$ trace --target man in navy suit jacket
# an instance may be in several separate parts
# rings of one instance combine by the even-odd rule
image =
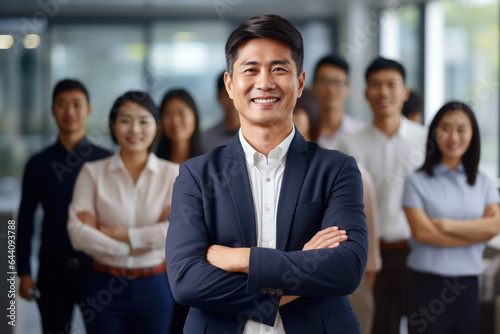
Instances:
[[[227,71],[225,75],[226,88],[240,115],[241,130],[227,146],[217,148],[202,156],[191,159],[182,165],[174,187],[169,229],[166,244],[167,272],[173,295],[178,302],[191,307],[183,333],[258,333],[262,331],[273,333],[360,333],[359,324],[347,296],[357,288],[365,270],[368,242],[366,220],[363,210],[361,177],[354,159],[337,151],[326,150],[304,139],[292,124],[292,110],[304,87],[305,74],[302,70],[303,44],[301,35],[291,23],[275,14],[255,17],[242,23],[229,37],[226,46]]]

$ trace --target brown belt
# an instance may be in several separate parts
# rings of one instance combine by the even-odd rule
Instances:
[[[143,268],[134,268],[114,267],[108,266],[97,262],[93,262],[93,269],[99,272],[108,274],[116,276],[128,276],[136,278],[143,278],[162,273],[166,273],[166,266],[165,262],[159,265],[153,267]]]
[[[408,244],[409,243],[405,240],[400,242],[394,243],[387,243],[380,241],[380,249],[383,250],[390,250],[388,251],[395,250],[407,250],[409,249]]]

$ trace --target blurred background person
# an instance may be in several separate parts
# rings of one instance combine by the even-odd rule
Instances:
[[[371,333],[375,308],[373,289],[377,272],[381,269],[381,263],[378,235],[378,216],[374,183],[372,178],[369,173],[362,165],[358,163],[358,167],[361,173],[364,192],[363,193],[363,199],[365,207],[364,211],[366,216],[368,228],[369,240],[368,258],[364,276],[359,286],[353,294],[349,295],[349,299],[356,314],[360,322],[360,327],[363,333],[367,334]],[[317,140],[320,128],[320,105],[316,96],[312,91],[305,89],[297,102],[293,112],[293,122],[304,137],[308,140],[313,141]]]
[[[308,89],[304,89],[300,98],[298,98],[293,111],[293,123],[304,137],[308,141],[316,141],[319,135],[320,119],[320,107],[318,99],[312,91]]]
[[[406,102],[404,103],[402,111],[402,115],[408,119],[415,122],[423,124],[423,114],[424,104],[423,97],[421,93],[417,91],[410,91],[409,96]]]
[[[159,143],[156,149],[156,153],[158,157],[180,164],[192,157],[196,156],[202,153],[199,131],[199,115],[197,106],[192,96],[184,89],[172,89],[165,94],[160,105],[161,131],[161,135]]]
[[[43,333],[63,333],[70,327],[75,302],[80,306],[85,300],[85,289],[91,269],[91,259],[83,253],[75,250],[71,245],[66,226],[68,218],[68,208],[72,197],[74,184],[82,165],[86,162],[108,157],[111,153],[90,143],[85,136],[84,125],[91,112],[90,99],[86,88],[79,80],[63,79],[55,85],[52,98],[52,114],[59,130],[56,143],[31,157],[26,166],[23,179],[22,198],[19,210],[19,218],[17,240],[17,272],[20,278],[19,293],[21,297],[31,301],[36,297],[42,320]],[[39,204],[42,205],[44,216],[42,226],[41,247],[38,255],[40,263],[36,284],[33,277],[30,261],[35,212]],[[33,295],[35,287],[39,290],[40,296]]]
[[[368,171],[362,164],[358,163],[358,167],[361,174],[363,186],[363,193],[364,211],[366,216],[367,222],[369,241],[367,264],[363,278],[359,286],[349,297],[352,306],[360,322],[360,327],[363,334],[370,334],[372,331],[374,315],[375,315],[375,301],[373,291],[377,274],[380,270],[382,266],[382,262],[380,253],[379,234],[379,220],[376,198],[376,190],[373,179]]]
[[[360,131],[365,127],[364,123],[346,114],[344,109],[346,101],[350,93],[349,78],[349,64],[343,59],[333,54],[321,58],[317,63],[314,72],[312,89],[320,101],[321,109],[321,119],[320,132],[318,142],[321,146],[332,149],[336,149],[339,143],[344,136]]]
[[[422,167],[406,179],[403,204],[412,232],[409,254],[407,264],[411,271],[408,281],[407,298],[408,325],[409,333],[457,333],[470,334],[479,333],[480,313],[478,286],[478,277],[483,271],[482,257],[486,242],[498,234],[500,223],[500,197],[491,180],[484,174],[478,171],[480,156],[480,132],[474,113],[467,104],[452,101],[446,104],[439,110],[431,123],[427,139],[426,159]]]
[[[408,97],[409,91],[405,84],[406,72],[402,64],[394,60],[378,57],[365,70],[366,87],[365,96],[371,107],[374,119],[372,124],[362,131],[345,137],[339,146],[340,150],[355,157],[357,161],[365,167],[373,178],[376,192],[382,267],[378,273],[374,284],[375,308],[374,324],[372,334],[398,334],[400,329],[400,321],[403,314],[403,298],[408,272],[406,265],[406,259],[409,252],[407,240],[409,239],[411,232],[402,207],[402,200],[405,177],[422,164],[425,150],[425,132],[424,127],[401,116],[402,106]]]
[[[216,147],[225,145],[234,137],[240,126],[239,116],[232,99],[229,96],[225,88],[224,81],[224,76],[225,70],[216,78],[217,99],[224,112],[224,116],[223,120],[214,126],[202,132],[202,144],[204,153]]]
[[[88,296],[100,303],[100,293],[107,289],[112,296],[103,304],[98,304],[93,319],[86,319],[91,333],[168,333],[172,324],[174,302],[167,279],[165,263],[165,244],[173,185],[178,172],[178,165],[158,158],[149,151],[159,129],[159,111],[147,92],[130,91],[117,98],[109,115],[109,124],[113,141],[120,146],[120,151],[109,158],[92,163],[85,164],[76,181],[68,225],[69,236],[74,247],[87,253],[93,258],[93,270],[87,289]]]

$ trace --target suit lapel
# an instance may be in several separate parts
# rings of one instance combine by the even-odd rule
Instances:
[[[285,251],[296,206],[301,190],[307,170],[308,164],[305,157],[302,153],[307,149],[307,142],[297,130],[295,136],[290,146],[287,156],[278,205],[277,219],[276,248]]]
[[[244,153],[237,134],[227,147],[227,165],[224,167],[226,180],[237,216],[241,234],[244,243],[244,247],[248,247],[257,246],[256,233],[256,224],[253,200]]]

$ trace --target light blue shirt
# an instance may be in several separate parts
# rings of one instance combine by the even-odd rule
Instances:
[[[500,203],[500,196],[498,191],[487,176],[479,172],[473,187],[467,183],[467,176],[462,164],[455,170],[451,170],[441,162],[433,168],[434,176],[429,176],[425,171],[418,171],[408,176],[405,182],[403,201],[403,208],[422,208],[431,219],[438,218],[445,218],[457,220],[468,220],[481,218],[487,205],[494,203]],[[483,270],[482,259],[485,243],[481,243],[469,246],[449,247],[434,246],[419,242],[410,238],[410,252],[407,262],[408,267],[413,270],[444,276],[463,276],[480,275]]]

